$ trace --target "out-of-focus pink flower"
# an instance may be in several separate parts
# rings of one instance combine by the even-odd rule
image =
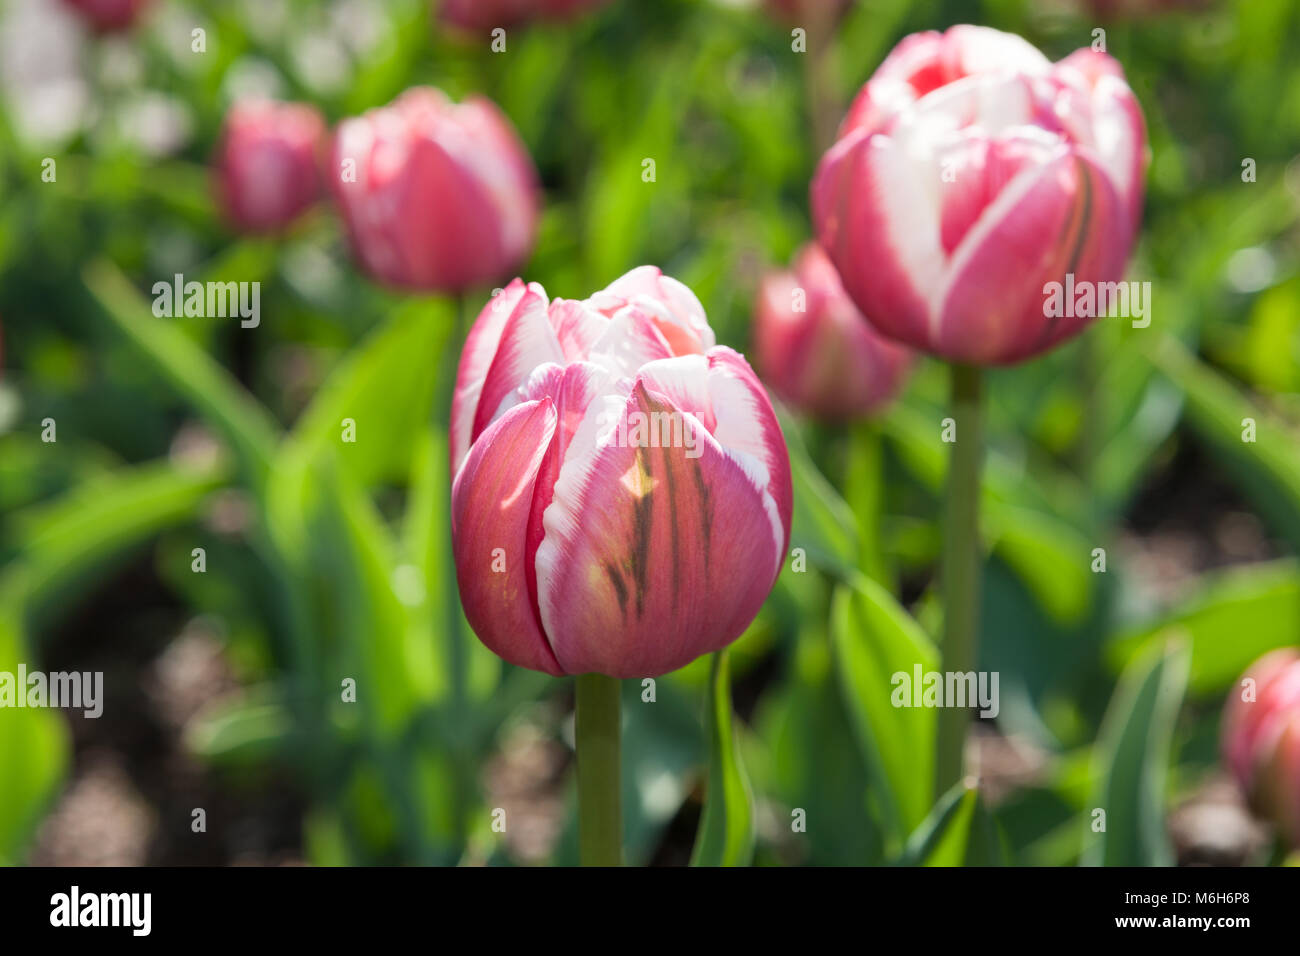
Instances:
[[[1222,746],[1225,762],[1257,810],[1274,821],[1293,845],[1300,846],[1300,651],[1288,648],[1271,652],[1254,663],[1242,677],[1254,680],[1254,699],[1243,699],[1245,690],[1240,683],[1227,702],[1222,721]]]
[[[325,122],[314,107],[299,103],[284,103],[267,100],[246,100],[235,103],[227,114],[214,160],[214,173],[219,201],[225,217],[239,230],[251,233],[277,232],[285,227],[318,199],[322,191],[320,167],[326,136]]]
[[[1209,5],[1209,0],[1080,0],[1080,5],[1090,14],[1104,20],[1115,20],[1140,18],[1183,10],[1195,11],[1203,9]]]
[[[762,280],[755,309],[756,364],[763,379],[794,407],[823,419],[840,420],[869,415],[891,401],[903,387],[911,362],[910,350],[880,336],[863,318],[844,291],[835,268],[817,243],[808,243],[797,255],[793,271],[772,272]]]
[[[67,5],[75,9],[94,30],[101,33],[126,29],[132,25],[149,0],[63,0]]]
[[[476,96],[456,105],[437,89],[420,87],[408,90],[392,103],[341,123],[334,138],[330,176],[354,251],[370,275],[395,286],[426,291],[457,292],[506,277],[529,255],[534,241],[540,205],[539,179],[528,153],[507,119],[491,101]]]
[[[788,544],[793,502],[787,446],[763,387],[741,355],[716,343],[702,308],[691,290],[652,267],[640,267],[586,301],[549,300],[541,286],[516,280],[487,304],[473,326],[461,357],[451,420],[453,546],[465,615],[484,644],[511,663],[557,675],[596,672],[616,677],[652,676],[671,671],[734,640],[750,623],[775,582]]]
[[[852,0],[764,0],[764,5],[770,14],[788,23],[796,25],[809,22],[822,22],[838,20],[851,5]]]
[[[1072,276],[1075,288],[1119,281],[1141,221],[1147,140],[1142,112],[1115,59],[1084,48],[1054,65],[1022,38],[983,27],[957,26],[944,33],[913,34],[899,43],[860,92],[842,126],[839,141],[822,157],[810,195],[818,236],[842,276],[846,290],[870,322],[889,337],[950,360],[981,364],[1015,362],[1044,351],[1082,330],[1092,318],[1085,309],[1049,307],[1048,285]]]
[[[483,30],[514,25],[538,19],[558,20],[573,17],[607,3],[609,0],[440,0],[438,7],[440,17],[447,24],[465,30]]]

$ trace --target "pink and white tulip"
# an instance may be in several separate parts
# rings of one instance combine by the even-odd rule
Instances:
[[[913,34],[900,42],[861,90],[841,128],[838,142],[823,156],[810,191],[818,236],[841,274],[846,289],[868,320],[888,337],[952,361],[979,364],[1012,363],[1038,354],[1082,331],[1092,317],[1050,317],[1045,286],[1073,274],[1076,283],[1120,280],[1140,223],[1147,155],[1144,116],[1115,59],[1085,48],[1054,64],[1021,37],[982,27],[956,26],[946,32]]]
[[[440,18],[449,25],[465,30],[483,30],[510,26],[534,20],[560,20],[574,17],[605,4],[609,0],[441,0],[438,8]]]
[[[1225,762],[1257,810],[1275,822],[1291,844],[1300,848],[1300,651],[1288,648],[1273,651],[1254,663],[1242,677],[1254,680],[1254,699],[1243,699],[1244,688],[1239,684],[1226,705],[1222,722],[1222,747]]]
[[[99,33],[106,33],[127,29],[133,24],[150,0],[64,0],[66,5],[76,10],[93,30]]]
[[[431,292],[458,292],[505,278],[527,258],[534,244],[540,205],[538,176],[526,149],[506,117],[490,100],[474,96],[457,105],[436,89],[418,86],[407,91],[392,103],[341,123],[335,135],[331,160],[331,181],[355,252],[363,267],[375,278],[398,287]]]
[[[598,673],[620,678],[663,674],[728,644],[747,628],[774,584],[788,545],[792,506],[791,478],[786,444],[763,387],[740,354],[718,345],[693,292],[653,267],[640,267],[585,301],[549,300],[541,285],[515,280],[484,307],[469,335],[459,365],[451,424],[453,546],[465,615],[484,644],[509,662],[555,675]]]
[[[263,233],[281,231],[318,199],[322,191],[320,166],[327,127],[317,110],[311,105],[248,99],[234,104],[227,114],[214,162],[218,198],[225,216],[240,232]]]
[[[911,366],[911,351],[882,337],[865,320],[845,293],[835,268],[819,245],[809,242],[797,255],[793,270],[768,274],[761,283],[755,310],[756,363],[763,380],[796,409],[823,419],[844,420],[874,414],[899,394]]]

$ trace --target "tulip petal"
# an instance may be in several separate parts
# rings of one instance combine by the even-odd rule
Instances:
[[[630,271],[588,300],[592,306],[611,316],[626,305],[633,305],[651,318],[672,349],[673,354],[700,353],[715,344],[715,338],[702,306],[692,290],[677,280],[665,275],[655,266],[641,266]]]
[[[460,357],[451,413],[450,445],[453,476],[469,450],[477,408],[484,380],[495,356],[507,321],[515,309],[526,296],[532,296],[546,302],[546,294],[542,286],[536,283],[525,283],[516,277],[504,290],[491,298],[481,311],[470,329]]]
[[[550,304],[548,316],[567,362],[583,361],[589,356],[592,346],[606,330],[608,318],[581,301],[557,299]]]
[[[709,371],[708,384],[716,421],[712,434],[731,457],[739,463],[757,487],[764,491],[764,505],[771,523],[779,563],[788,547],[793,505],[792,481],[788,453],[780,426],[764,387],[743,357],[728,347],[718,346],[708,352]]]
[[[588,449],[575,440],[555,487],[554,499],[543,516],[545,535],[537,551],[538,602],[541,616],[558,660],[569,673],[599,672],[620,678],[663,674],[730,642],[751,622],[768,593],[781,563],[767,522],[762,519],[763,495],[736,461],[697,424],[698,457],[689,457],[683,447],[638,447],[613,441]],[[626,416],[681,413],[664,398],[638,383],[624,406]]]
[[[1139,103],[1125,80],[1123,70],[1115,59],[1107,54],[1084,48],[1063,59],[1056,67],[1056,77],[1068,88],[1079,92],[1082,104],[1069,99],[1058,108],[1076,141],[1092,149],[1111,178],[1129,211],[1131,228],[1136,231],[1141,215],[1147,159],[1145,120]]]
[[[674,352],[654,321],[636,306],[625,306],[614,313],[603,332],[590,348],[588,357],[614,371],[630,376],[645,363],[672,356]]]
[[[964,237],[952,260],[946,282],[936,291],[933,345],[949,359],[978,363],[1008,363],[1042,351],[1077,332],[1093,318],[1089,316],[1047,316],[1045,284],[1074,275],[1076,283],[1117,281],[1131,241],[1124,211],[1108,176],[1091,159],[1064,147],[1056,159],[1036,168],[1026,169],[998,195]]]
[[[501,413],[502,407],[516,389],[523,385],[534,368],[549,362],[563,364],[565,360],[561,347],[547,315],[548,305],[544,296],[528,294],[519,301],[505,322],[496,350],[484,379],[474,418],[471,440],[476,440],[479,434]]]
[[[821,161],[811,188],[813,213],[819,239],[839,270],[845,289],[864,315],[884,336],[922,348],[928,346],[930,308],[927,291],[940,286],[946,265],[940,238],[937,178],[932,189],[925,186],[916,165],[892,138],[858,132],[838,142]]]
[[[473,445],[454,481],[452,495],[452,534],[458,584],[466,618],[484,644],[510,663],[559,676],[564,673],[541,627],[529,579],[528,538],[536,482],[550,451],[557,423],[556,411],[548,398],[515,406],[490,425]],[[499,568],[504,554],[504,571]]]

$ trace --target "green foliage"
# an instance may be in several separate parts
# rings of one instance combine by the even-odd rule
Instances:
[[[77,57],[91,106],[64,137],[44,141],[27,130],[28,91],[0,90],[0,332],[0,672],[43,661],[75,614],[143,576],[185,617],[214,623],[241,686],[187,723],[184,744],[217,774],[287,773],[306,796],[301,848],[316,864],[521,862],[517,846],[490,828],[488,790],[518,738],[567,754],[568,684],[504,665],[474,638],[460,607],[449,541],[448,395],[465,325],[492,290],[454,301],[384,291],[358,273],[328,202],[277,238],[235,238],[214,207],[208,162],[233,89],[265,75],[284,97],[315,102],[331,122],[381,104],[419,82],[496,99],[540,169],[546,202],[535,252],[519,271],[554,295],[581,298],[643,261],[656,263],[698,292],[721,343],[748,350],[757,282],[809,237],[808,183],[821,152],[810,129],[818,94],[836,117],[901,36],[970,18],[1022,34],[1055,59],[1088,42],[1092,25],[1080,4],[1044,14],[1030,3],[857,2],[820,65],[791,50],[789,30],[755,10],[707,0],[618,0],[578,21],[511,29],[505,56],[430,24],[427,0],[369,3],[360,24],[317,0],[290,0],[284,23],[253,21],[251,4],[172,0],[169,11],[207,24],[209,54],[179,56],[156,24]],[[940,438],[948,401],[942,368],[922,358],[903,398],[874,422],[832,427],[781,410],[795,485],[791,551],[771,600],[728,654],[660,678],[653,704],[624,682],[625,857],[629,863],[1162,864],[1175,860],[1162,825],[1173,794],[1208,768],[1221,698],[1255,657],[1300,635],[1300,279],[1294,267],[1296,153],[1300,153],[1300,1],[1242,2],[1107,24],[1107,38],[1145,109],[1152,154],[1140,241],[1128,277],[1153,283],[1152,327],[1102,318],[1078,341],[1021,366],[991,371],[981,530],[986,551],[980,667],[1001,674],[1002,709],[991,731],[1036,747],[1046,769],[1025,785],[933,792],[934,710],[893,706],[894,674],[937,668],[939,503],[950,449]],[[0,710],[0,864],[27,860],[39,825],[76,769],[64,716],[47,710]],[[153,315],[149,290],[180,272],[190,279],[261,282],[263,323],[254,331],[228,319]],[[561,758],[548,796],[558,808],[552,863],[576,860],[569,764]],[[1260,538],[1245,556],[1215,545],[1219,513],[1248,514]],[[176,145],[160,149],[137,135],[144,100],[178,117]],[[172,637],[142,603],[124,622],[155,648]],[[1154,554],[1176,554],[1177,590],[1153,586]],[[44,157],[58,159],[57,182],[38,179]],[[192,547],[208,556],[205,575],[188,570]],[[45,417],[58,420],[58,442],[41,441]],[[1090,829],[1094,808],[1107,810],[1107,832]],[[332,55],[302,54],[308,35]]]

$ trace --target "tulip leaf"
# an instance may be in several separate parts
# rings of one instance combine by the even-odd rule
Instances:
[[[364,485],[405,478],[409,467],[411,448],[431,417],[438,372],[437,356],[447,347],[452,325],[451,309],[445,301],[420,299],[401,306],[390,320],[339,362],[296,423],[289,438],[311,462],[330,454]],[[349,441],[341,440],[345,419],[354,425]]]
[[[1188,640],[1190,651],[1189,691],[1203,695],[1224,693],[1249,664],[1270,650],[1295,643],[1300,630],[1300,564],[1292,558],[1203,575],[1189,592],[1192,596],[1153,621],[1119,635],[1108,648],[1108,659],[1120,668],[1175,635]]]
[[[214,709],[201,714],[186,731],[187,748],[197,756],[211,763],[228,766],[243,766],[261,763],[271,758],[285,756],[292,727],[290,713],[268,688],[250,690],[235,700],[222,703]]]
[[[312,564],[326,608],[319,623],[333,633],[334,645],[345,655],[344,662],[357,670],[343,674],[371,687],[366,710],[376,716],[378,731],[388,734],[407,727],[417,708],[436,698],[442,672],[435,663],[432,637],[412,612],[427,599],[416,575],[405,575],[399,570],[398,549],[368,497],[343,471],[327,466],[314,475],[322,493],[308,508]]]
[[[1193,428],[1213,446],[1230,475],[1235,478],[1263,514],[1294,547],[1300,548],[1300,435],[1250,400],[1234,386],[1187,351],[1176,339],[1165,335],[1149,352],[1151,359],[1185,394],[1187,419]]]
[[[278,441],[278,428],[268,412],[228,373],[174,325],[153,316],[148,303],[113,264],[103,258],[87,266],[83,274],[85,285],[100,308],[150,362],[177,393],[188,401],[214,431],[229,443],[243,472],[259,487],[265,479]]]
[[[936,721],[934,709],[910,706],[912,698],[893,678],[901,673],[911,682],[918,668],[924,673],[938,668],[939,652],[914,619],[880,585],[860,575],[837,588],[832,601],[831,630],[840,679],[858,742],[864,753],[891,838],[899,845],[925,818],[931,806],[935,752]],[[904,705],[894,706],[894,693],[901,693]]]
[[[929,815],[909,837],[896,864],[902,866],[1001,866],[1007,863],[1004,840],[996,821],[985,806],[978,789],[963,781],[957,784],[938,801]]]
[[[748,779],[740,758],[734,729],[727,653],[726,649],[713,653],[707,700],[707,731],[710,759],[708,784],[704,809],[691,860],[691,866],[747,866],[751,861],[755,843],[753,800]]]
[[[858,565],[859,544],[857,533],[858,522],[849,506],[817,468],[800,441],[796,432],[787,419],[782,422],[790,457],[794,502],[791,537],[791,549],[803,549],[814,564],[839,576],[854,573]]]
[[[1167,866],[1175,862],[1165,827],[1164,801],[1172,735],[1186,687],[1189,667],[1189,651],[1180,641],[1171,641],[1166,645],[1149,647],[1127,666],[1104,717],[1094,755],[1094,773],[1097,787],[1087,809],[1094,816],[1085,824],[1093,828],[1100,819],[1096,811],[1104,811],[1104,830],[1090,833],[1083,860],[1086,865],[1127,866]]]
[[[0,763],[4,776],[0,791],[0,866],[23,863],[25,849],[41,816],[55,796],[57,786],[69,767],[70,747],[64,722],[59,715],[46,708],[12,708],[0,712]],[[20,664],[33,659],[24,641],[22,630],[23,612],[21,590],[16,578],[10,577],[0,588],[0,672],[16,673]]]
[[[224,469],[218,467],[183,470],[164,462],[120,470],[85,482],[54,502],[36,505],[12,516],[22,560],[27,612],[39,621],[49,609],[61,606],[68,587],[85,574],[157,532],[193,518],[203,500],[225,480]]]
[[[755,721],[767,760],[750,761],[757,791],[791,808],[791,829],[799,825],[803,838],[797,846],[806,853],[806,858],[824,865],[878,865],[884,862],[879,821],[869,799],[873,786],[870,772],[852,729],[843,695],[839,692],[830,643],[808,623],[793,647],[794,658],[780,687],[763,698]]]

